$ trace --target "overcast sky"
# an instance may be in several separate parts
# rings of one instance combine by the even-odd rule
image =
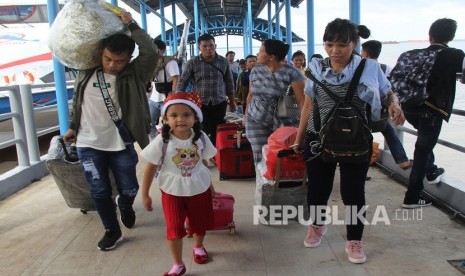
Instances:
[[[381,41],[428,40],[428,31],[432,22],[439,18],[451,18],[457,21],[458,25],[458,29],[456,35],[456,39],[465,39],[465,0],[361,0],[361,23],[367,26],[371,31],[370,39],[375,39]],[[343,18],[349,18],[349,0],[314,0],[315,43],[322,43],[322,38],[325,26],[329,22],[338,17]],[[306,5],[306,0],[301,3],[300,8],[291,8],[292,20],[292,30],[298,35],[307,40],[307,32],[306,25],[301,22],[307,22]],[[149,32],[153,37],[160,34],[160,21],[158,17],[151,15],[148,18],[148,24]],[[225,47],[225,42],[224,38],[216,37],[218,47]],[[233,43],[242,43],[242,39],[233,39],[229,38],[229,46],[237,46]],[[180,24],[185,18],[180,11],[177,15],[177,23]],[[164,15],[171,20],[171,8],[167,8]],[[283,8],[281,15],[281,24],[285,26],[285,13]],[[266,19],[267,8],[265,7],[260,17]],[[253,46],[259,45],[259,42],[254,41]],[[121,1],[118,1],[122,7],[125,4]],[[133,13],[137,20],[138,15]],[[170,29],[169,25],[165,29]]]

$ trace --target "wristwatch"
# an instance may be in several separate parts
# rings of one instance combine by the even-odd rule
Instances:
[[[132,25],[130,24],[134,24],[138,25],[136,21],[134,20],[129,21],[126,25],[127,26]]]

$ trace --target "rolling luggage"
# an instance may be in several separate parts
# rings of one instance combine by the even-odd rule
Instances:
[[[220,193],[216,193],[215,197],[212,199],[213,209],[213,228],[210,230],[228,230],[231,234],[235,233],[235,223],[233,218],[235,198],[232,195]]]
[[[279,151],[277,155],[277,163],[275,175],[275,179],[269,179],[264,176],[266,171],[266,160],[264,159],[260,162],[257,168],[257,182],[255,200],[257,205],[263,206],[267,211],[267,215],[265,215],[265,220],[269,222],[270,206],[277,206],[279,210],[283,210],[285,206],[291,206],[297,209],[297,215],[291,218],[294,219],[299,219],[299,215],[308,220],[309,214],[307,200],[307,177],[305,168],[301,179],[281,179],[281,162],[284,157],[295,155],[295,152],[291,149]],[[304,214],[299,214],[302,210]]]
[[[55,152],[63,151],[64,155],[62,158],[54,159],[50,159],[46,161],[46,166],[57,185],[66,203],[71,208],[80,208],[81,213],[85,214],[89,211],[94,211],[95,209],[89,190],[84,173],[84,171],[79,160],[75,160],[71,157],[65,144],[62,138],[54,137],[51,142],[51,146]],[[112,195],[114,199],[118,193],[112,172],[110,174],[110,178],[112,185]],[[53,146],[52,144],[59,143]],[[69,161],[74,160],[74,162]]]
[[[242,136],[243,127],[238,128],[238,124],[223,124],[218,126],[216,141],[217,153],[215,159],[219,173],[220,180],[231,179],[243,179],[255,177],[255,170],[252,150],[251,146],[246,137]],[[233,128],[235,129],[224,130],[224,128]]]
[[[212,199],[213,211],[213,223],[212,228],[207,230],[229,230],[230,235],[235,233],[235,223],[233,218],[234,210],[234,206],[235,200],[233,196],[228,194],[221,193],[217,193]],[[189,224],[186,218],[186,231],[189,236],[193,235],[189,231]]]

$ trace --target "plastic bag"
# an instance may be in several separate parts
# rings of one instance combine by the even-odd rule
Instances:
[[[264,175],[266,178],[274,180],[276,175],[277,157],[279,151],[285,149],[290,149],[290,146],[294,143],[298,129],[294,127],[282,127],[275,130],[268,139],[268,152],[266,155],[266,171]],[[280,178],[284,180],[298,180],[303,178],[305,169],[305,163],[302,155],[292,155],[294,156],[283,157],[281,161],[281,174]]]
[[[65,155],[62,145],[59,141],[59,139],[62,137],[58,135],[56,136],[54,136],[51,140],[49,150],[48,148],[47,160],[62,159],[64,159]]]
[[[89,69],[100,65],[102,48],[101,44],[101,40],[114,34],[123,31],[125,27],[121,20],[112,12],[105,9],[94,0],[72,0],[66,3],[58,14],[50,30],[49,41],[49,47],[56,58],[63,64],[68,67],[80,70]]]
[[[370,162],[370,165],[375,165],[375,163],[376,163],[379,152],[379,143],[373,141],[373,149]]]

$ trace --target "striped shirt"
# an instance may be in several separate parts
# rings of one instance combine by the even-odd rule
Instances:
[[[188,61],[185,68],[180,76],[176,91],[185,91],[189,83],[192,82],[193,86],[192,90],[200,93],[203,105],[207,105],[209,104],[216,105],[222,102],[226,101],[226,96],[235,96],[233,76],[229,68],[229,63],[226,58],[216,55],[212,62],[208,62],[200,55]]]
[[[335,106],[335,102],[318,84],[316,87],[316,97],[315,97],[318,108],[320,120],[320,128],[327,119],[331,111]],[[324,84],[328,89],[339,97],[343,102],[344,100],[350,83],[345,83],[340,85]],[[357,92],[355,92],[352,98],[352,102],[357,109],[366,117],[366,103],[362,101],[359,97]],[[315,113],[311,113],[307,126],[307,132],[320,132],[315,130],[315,126],[313,116]]]

